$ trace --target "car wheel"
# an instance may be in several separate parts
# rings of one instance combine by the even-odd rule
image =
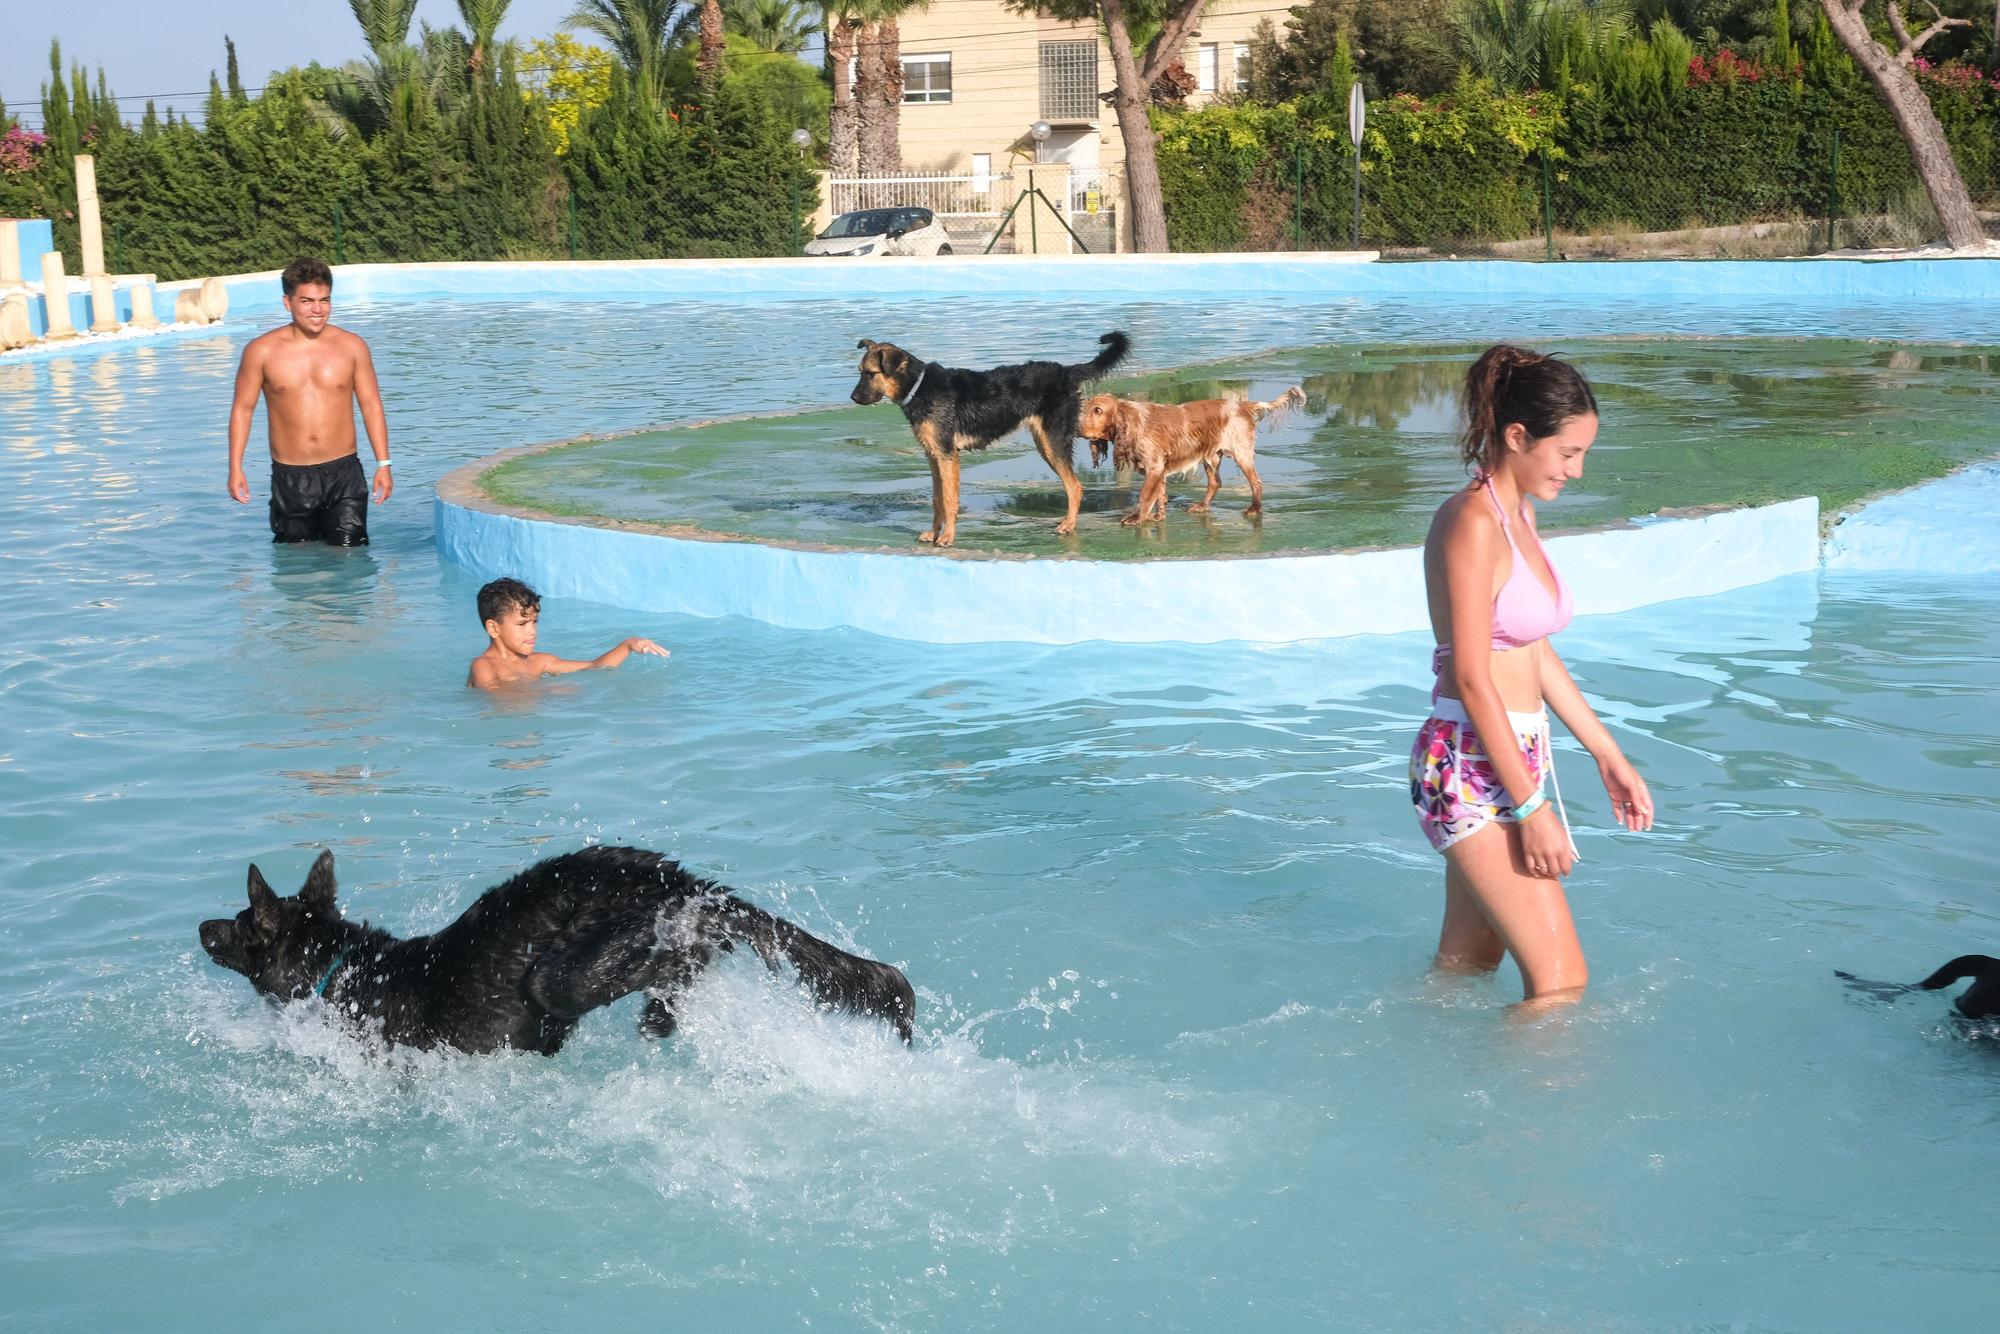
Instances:
[[[941,244],[935,254],[940,256],[945,255],[950,255],[954,252],[949,244]]]

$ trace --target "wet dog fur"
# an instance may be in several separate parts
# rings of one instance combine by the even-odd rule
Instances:
[[[1891,1000],[1900,995],[1919,990],[1930,991],[1940,990],[1971,977],[1973,984],[1953,1002],[1956,1010],[1967,1019],[1984,1020],[2000,1018],[2000,959],[1982,955],[1964,955],[1951,960],[1922,981],[1914,984],[1869,982],[1837,969],[1835,974],[1857,990]]]
[[[247,977],[259,993],[281,1003],[319,994],[342,1015],[375,1025],[388,1043],[482,1053],[508,1048],[554,1055],[584,1014],[642,989],[650,993],[639,1027],[642,1036],[667,1037],[676,1028],[675,1002],[717,952],[748,944],[772,970],[787,959],[822,1005],[883,1017],[909,1042],[915,1013],[914,991],[900,970],[840,950],[653,852],[627,847],[596,846],[544,860],[480,896],[458,919],[432,935],[400,940],[369,924],[349,922],[338,910],[332,854],[323,850],[295,898],[278,897],[253,864],[248,873],[249,906],[234,917],[203,921],[198,935],[213,962]]]
[[[1082,407],[1078,431],[1090,444],[1094,462],[1105,444],[1110,445],[1116,467],[1138,467],[1144,475],[1138,504],[1121,522],[1130,525],[1165,516],[1167,478],[1203,468],[1207,475],[1207,490],[1201,501],[1188,507],[1190,513],[1209,513],[1220,486],[1220,459],[1229,457],[1244,474],[1252,493],[1246,516],[1261,515],[1263,488],[1254,464],[1256,428],[1263,419],[1305,404],[1304,389],[1295,385],[1273,400],[1260,402],[1237,399],[1211,399],[1176,405],[1155,404],[1095,394]]]
[[[1056,532],[1067,535],[1075,530],[1083,492],[1072,461],[1083,384],[1107,374],[1128,355],[1130,339],[1116,330],[1099,338],[1104,351],[1088,363],[1069,365],[1035,360],[981,371],[948,367],[922,360],[892,344],[861,339],[857,384],[849,397],[863,406],[887,400],[900,406],[927,458],[932,478],[932,524],[917,540],[939,546],[953,546],[959,503],[961,453],[985,447],[1025,425],[1039,452],[1064,485],[1067,513]]]

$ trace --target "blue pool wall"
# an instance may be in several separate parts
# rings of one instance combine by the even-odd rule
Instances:
[[[790,629],[852,628],[896,639],[938,643],[1283,642],[1414,631],[1427,627],[1421,551],[1409,549],[1207,560],[1110,561],[995,558],[837,551],[730,540],[702,540],[501,513],[457,497],[464,485],[443,487],[436,508],[436,539],[444,557],[485,577],[522,577],[544,595],[577,597],[646,612],[745,617]],[[1609,613],[1686,597],[1708,596],[1816,568],[1819,542],[1817,501],[1806,498],[1781,504],[1548,539],[1550,553],[1571,584],[1578,614]]]
[[[1102,294],[1136,298],[1269,294],[1289,300],[1419,299],[1440,301],[1573,300],[1723,301],[1741,304],[1797,303],[1802,306],[1941,301],[1974,302],[2000,298],[2000,259],[1564,262],[1458,261],[1375,263],[1368,252],[1270,255],[959,256],[878,260],[791,259],[365,264],[335,266],[335,301],[480,300],[774,300],[1073,297]],[[231,322],[261,327],[283,320],[278,270],[225,276]],[[177,293],[200,280],[160,283],[154,292],[157,317],[170,323]],[[33,355],[85,356],[114,343],[85,341],[58,349],[30,349]],[[81,294],[72,296],[72,319],[87,328],[88,309]],[[40,301],[31,301],[32,319],[40,332]]]

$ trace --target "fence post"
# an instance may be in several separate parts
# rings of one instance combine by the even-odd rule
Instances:
[[[1040,255],[1038,238],[1037,211],[1033,197],[1040,193],[1036,188],[1033,167],[1027,169],[1028,183],[1026,194],[1028,201],[1031,237],[1030,254]]]
[[[1543,205],[1546,246],[1545,260],[1552,262],[1555,258],[1553,237],[1551,171],[1548,153],[1545,148],[1542,155],[1542,171]]]
[[[1352,238],[1351,249],[1358,251],[1361,247],[1361,152],[1359,144],[1355,145],[1354,155],[1353,192]]]
[[[1839,170],[1840,129],[1836,125],[1832,134],[1827,201],[1827,229],[1825,250],[1834,249],[1839,205],[1838,174]]]
[[[333,243],[335,264],[345,264],[342,207],[337,199],[333,205]]]
[[[1302,250],[1302,220],[1304,163],[1305,157],[1303,144],[1297,144],[1295,148],[1295,188],[1293,230],[1293,247],[1295,252]]]
[[[573,191],[568,196],[568,240],[569,258],[574,262],[577,258],[578,251],[577,228],[577,206]]]

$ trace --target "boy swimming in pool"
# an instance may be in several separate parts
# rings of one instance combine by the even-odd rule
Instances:
[[[535,651],[539,612],[539,595],[519,580],[501,577],[480,588],[476,607],[491,641],[487,649],[472,660],[466,685],[482,689],[594,668],[613,669],[619,667],[632,652],[667,657],[669,652],[648,638],[628,638],[593,660],[566,660],[549,653]]]

